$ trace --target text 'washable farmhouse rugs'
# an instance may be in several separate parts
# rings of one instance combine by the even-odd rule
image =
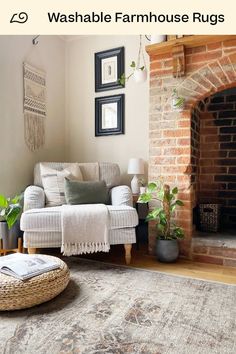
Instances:
[[[45,137],[45,131],[46,105],[46,73],[26,63],[25,62],[23,66],[24,72],[24,110],[25,132],[25,140],[26,144],[31,151],[35,151],[44,145]]]

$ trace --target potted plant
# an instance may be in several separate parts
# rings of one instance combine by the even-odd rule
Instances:
[[[140,178],[142,179],[139,179],[140,187],[140,194],[142,194],[146,192],[146,182],[144,178]]]
[[[13,249],[17,247],[17,241],[20,234],[20,229],[18,220],[19,220],[22,209],[22,204],[21,206],[20,202],[23,197],[18,195],[13,198],[7,198],[0,194],[0,238],[3,242],[3,249]]]
[[[138,83],[141,83],[146,81],[147,77],[147,72],[145,60],[144,52],[142,44],[142,37],[140,34],[139,48],[137,60],[137,63],[134,61],[131,62],[130,66],[133,70],[133,72],[129,75],[126,77],[124,73],[121,76],[118,81],[120,82],[118,83],[124,86],[126,81],[127,81],[133,76],[135,81]],[[141,60],[143,64],[141,66]]]
[[[181,97],[178,93],[177,89],[174,89],[172,93],[172,105],[174,109],[178,109],[182,108],[185,102],[185,101],[184,97]]]
[[[157,238],[156,249],[157,257],[159,261],[168,263],[173,262],[177,260],[179,254],[179,250],[178,239],[182,239],[184,235],[182,228],[176,226],[172,219],[175,210],[177,206],[184,206],[183,202],[177,199],[178,188],[176,187],[170,190],[170,186],[161,182],[152,182],[148,184],[147,191],[139,197],[139,202],[146,203],[152,200],[159,202],[159,206],[150,211],[145,221],[149,221],[153,220],[157,222]]]
[[[150,44],[156,44],[164,42],[167,40],[167,35],[149,35],[151,36],[145,35],[146,39],[152,43]]]

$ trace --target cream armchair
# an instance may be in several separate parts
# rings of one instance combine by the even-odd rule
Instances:
[[[27,187],[24,196],[24,211],[21,218],[21,228],[24,232],[24,247],[27,248],[29,253],[35,253],[37,248],[46,248],[61,247],[62,240],[61,225],[61,206],[51,207],[45,207],[45,195],[42,184],[39,166],[37,163],[34,170],[34,185]],[[138,223],[138,216],[136,210],[133,206],[132,194],[130,188],[124,185],[120,186],[120,174],[119,165],[112,163],[99,163],[99,179],[105,181],[110,191],[110,195],[111,205],[108,205],[110,219],[109,240],[111,245],[124,244],[126,264],[129,264],[131,260],[131,252],[132,244],[136,242],[135,228]],[[60,170],[65,168],[69,163],[46,163],[49,167]],[[83,174],[86,175],[86,163],[79,164]]]

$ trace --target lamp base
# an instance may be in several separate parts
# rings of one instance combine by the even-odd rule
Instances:
[[[131,189],[133,194],[138,194],[140,193],[139,182],[137,175],[134,175],[131,181]]]

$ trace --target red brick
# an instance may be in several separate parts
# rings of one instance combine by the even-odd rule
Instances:
[[[165,173],[170,174],[181,174],[185,173],[186,169],[186,166],[163,166],[162,169],[162,173],[167,174]]]
[[[186,137],[190,136],[190,130],[188,129],[180,129],[176,130],[164,130],[163,133],[163,137]]]
[[[190,139],[188,138],[181,138],[183,139],[178,139],[177,141],[177,145],[184,146],[190,146]]]
[[[230,82],[229,81],[227,77],[218,63],[219,62],[215,62],[210,64],[209,65],[212,70],[222,82],[222,83],[226,85]]]
[[[164,60],[163,63],[162,61],[164,68],[171,67],[172,70],[173,64],[173,60],[171,59],[168,60]]]
[[[204,137],[205,139],[205,141],[210,142],[214,142],[219,141],[219,139],[218,134],[214,135],[206,136]]]
[[[198,73],[195,74],[191,77],[197,82],[204,87],[209,90],[210,88],[211,90],[212,85],[203,77],[205,76],[203,76]]]
[[[213,166],[213,160],[211,159],[200,159],[199,163],[201,167],[202,166],[205,166],[210,167],[208,166]]]
[[[223,46],[226,47],[232,47],[236,46],[236,40],[234,39],[229,39],[231,40],[227,40],[223,42]]]
[[[155,157],[154,159],[154,163],[157,164],[162,165],[166,165],[171,164],[169,165],[175,164],[176,160],[176,157],[170,157],[162,156],[160,157]]]
[[[223,261],[223,265],[226,266],[232,267],[236,267],[236,260],[234,259],[224,259]]]
[[[228,58],[229,57],[224,57],[219,60],[219,61],[222,68],[225,74],[228,78],[230,82],[234,82],[236,79],[236,73],[234,71],[230,61]]]
[[[166,147],[167,146],[175,146],[176,144],[176,139],[158,139],[156,145],[161,147],[162,146]]]
[[[166,59],[170,58],[169,59],[173,58],[172,57],[172,53],[164,53],[162,54],[152,55],[150,58],[151,63],[153,61],[159,60]]]
[[[222,47],[222,42],[219,42],[215,43],[211,43],[207,45],[207,50],[212,50],[221,49]]]
[[[202,67],[202,63],[193,63],[195,64],[190,63],[192,64],[187,64],[186,66],[186,70],[187,74],[191,73],[196,71]]]
[[[221,258],[213,257],[205,255],[199,255],[193,254],[193,260],[198,262],[207,263],[222,265],[223,265],[223,259]]]
[[[211,143],[207,143],[201,144],[201,148],[202,152],[204,150],[206,151],[219,150],[220,146],[220,143],[216,142],[215,143],[209,142]]]
[[[236,71],[236,53],[229,55],[229,58],[233,68],[234,68],[235,73]]]
[[[208,250],[208,248],[204,246],[194,246],[193,251],[193,253],[198,254],[207,254]]]
[[[227,173],[227,167],[223,167],[215,166],[211,167],[207,166],[209,167],[201,167],[200,170],[201,174],[212,174],[223,173]]]
[[[172,147],[174,148],[164,149],[164,154],[166,154],[170,156],[172,155],[176,156],[177,155],[190,155],[191,151],[191,150],[190,146],[189,148],[185,148],[181,147],[176,148]]]
[[[159,61],[154,61],[156,62],[151,62],[150,65],[150,71],[154,71],[158,69],[161,69],[162,67],[162,63]]]
[[[227,249],[220,247],[211,247],[209,250],[209,255],[218,256],[220,256],[226,258],[231,258],[236,260],[236,249]]]
[[[227,54],[231,54],[236,52],[236,47],[231,47],[233,48],[225,48],[223,49],[224,51],[225,56]]]
[[[207,52],[208,53],[194,54],[192,56],[192,63],[204,62],[214,60],[220,58],[222,56],[222,52],[220,49],[219,51]]]
[[[191,160],[189,155],[189,157],[181,156],[177,158],[177,164],[186,164],[184,165],[190,164],[190,160]]]
[[[206,66],[202,68],[199,72],[205,79],[209,80],[212,85],[216,88],[221,86],[222,84],[213,72]]]
[[[187,202],[190,198],[190,194],[189,193],[179,192],[178,194],[178,198],[183,201],[184,201],[186,207],[186,200]]]
[[[212,134],[216,135],[217,133],[217,127],[212,127],[214,128],[205,128],[201,129],[201,134],[208,135],[212,135]]]
[[[157,77],[163,76],[167,76],[172,74],[172,69],[166,69],[164,70],[158,70],[152,71],[150,72],[150,76],[151,78],[155,77],[159,78]]]
[[[206,52],[206,46],[204,45],[205,46],[201,46],[193,48],[192,53],[199,53]]]

